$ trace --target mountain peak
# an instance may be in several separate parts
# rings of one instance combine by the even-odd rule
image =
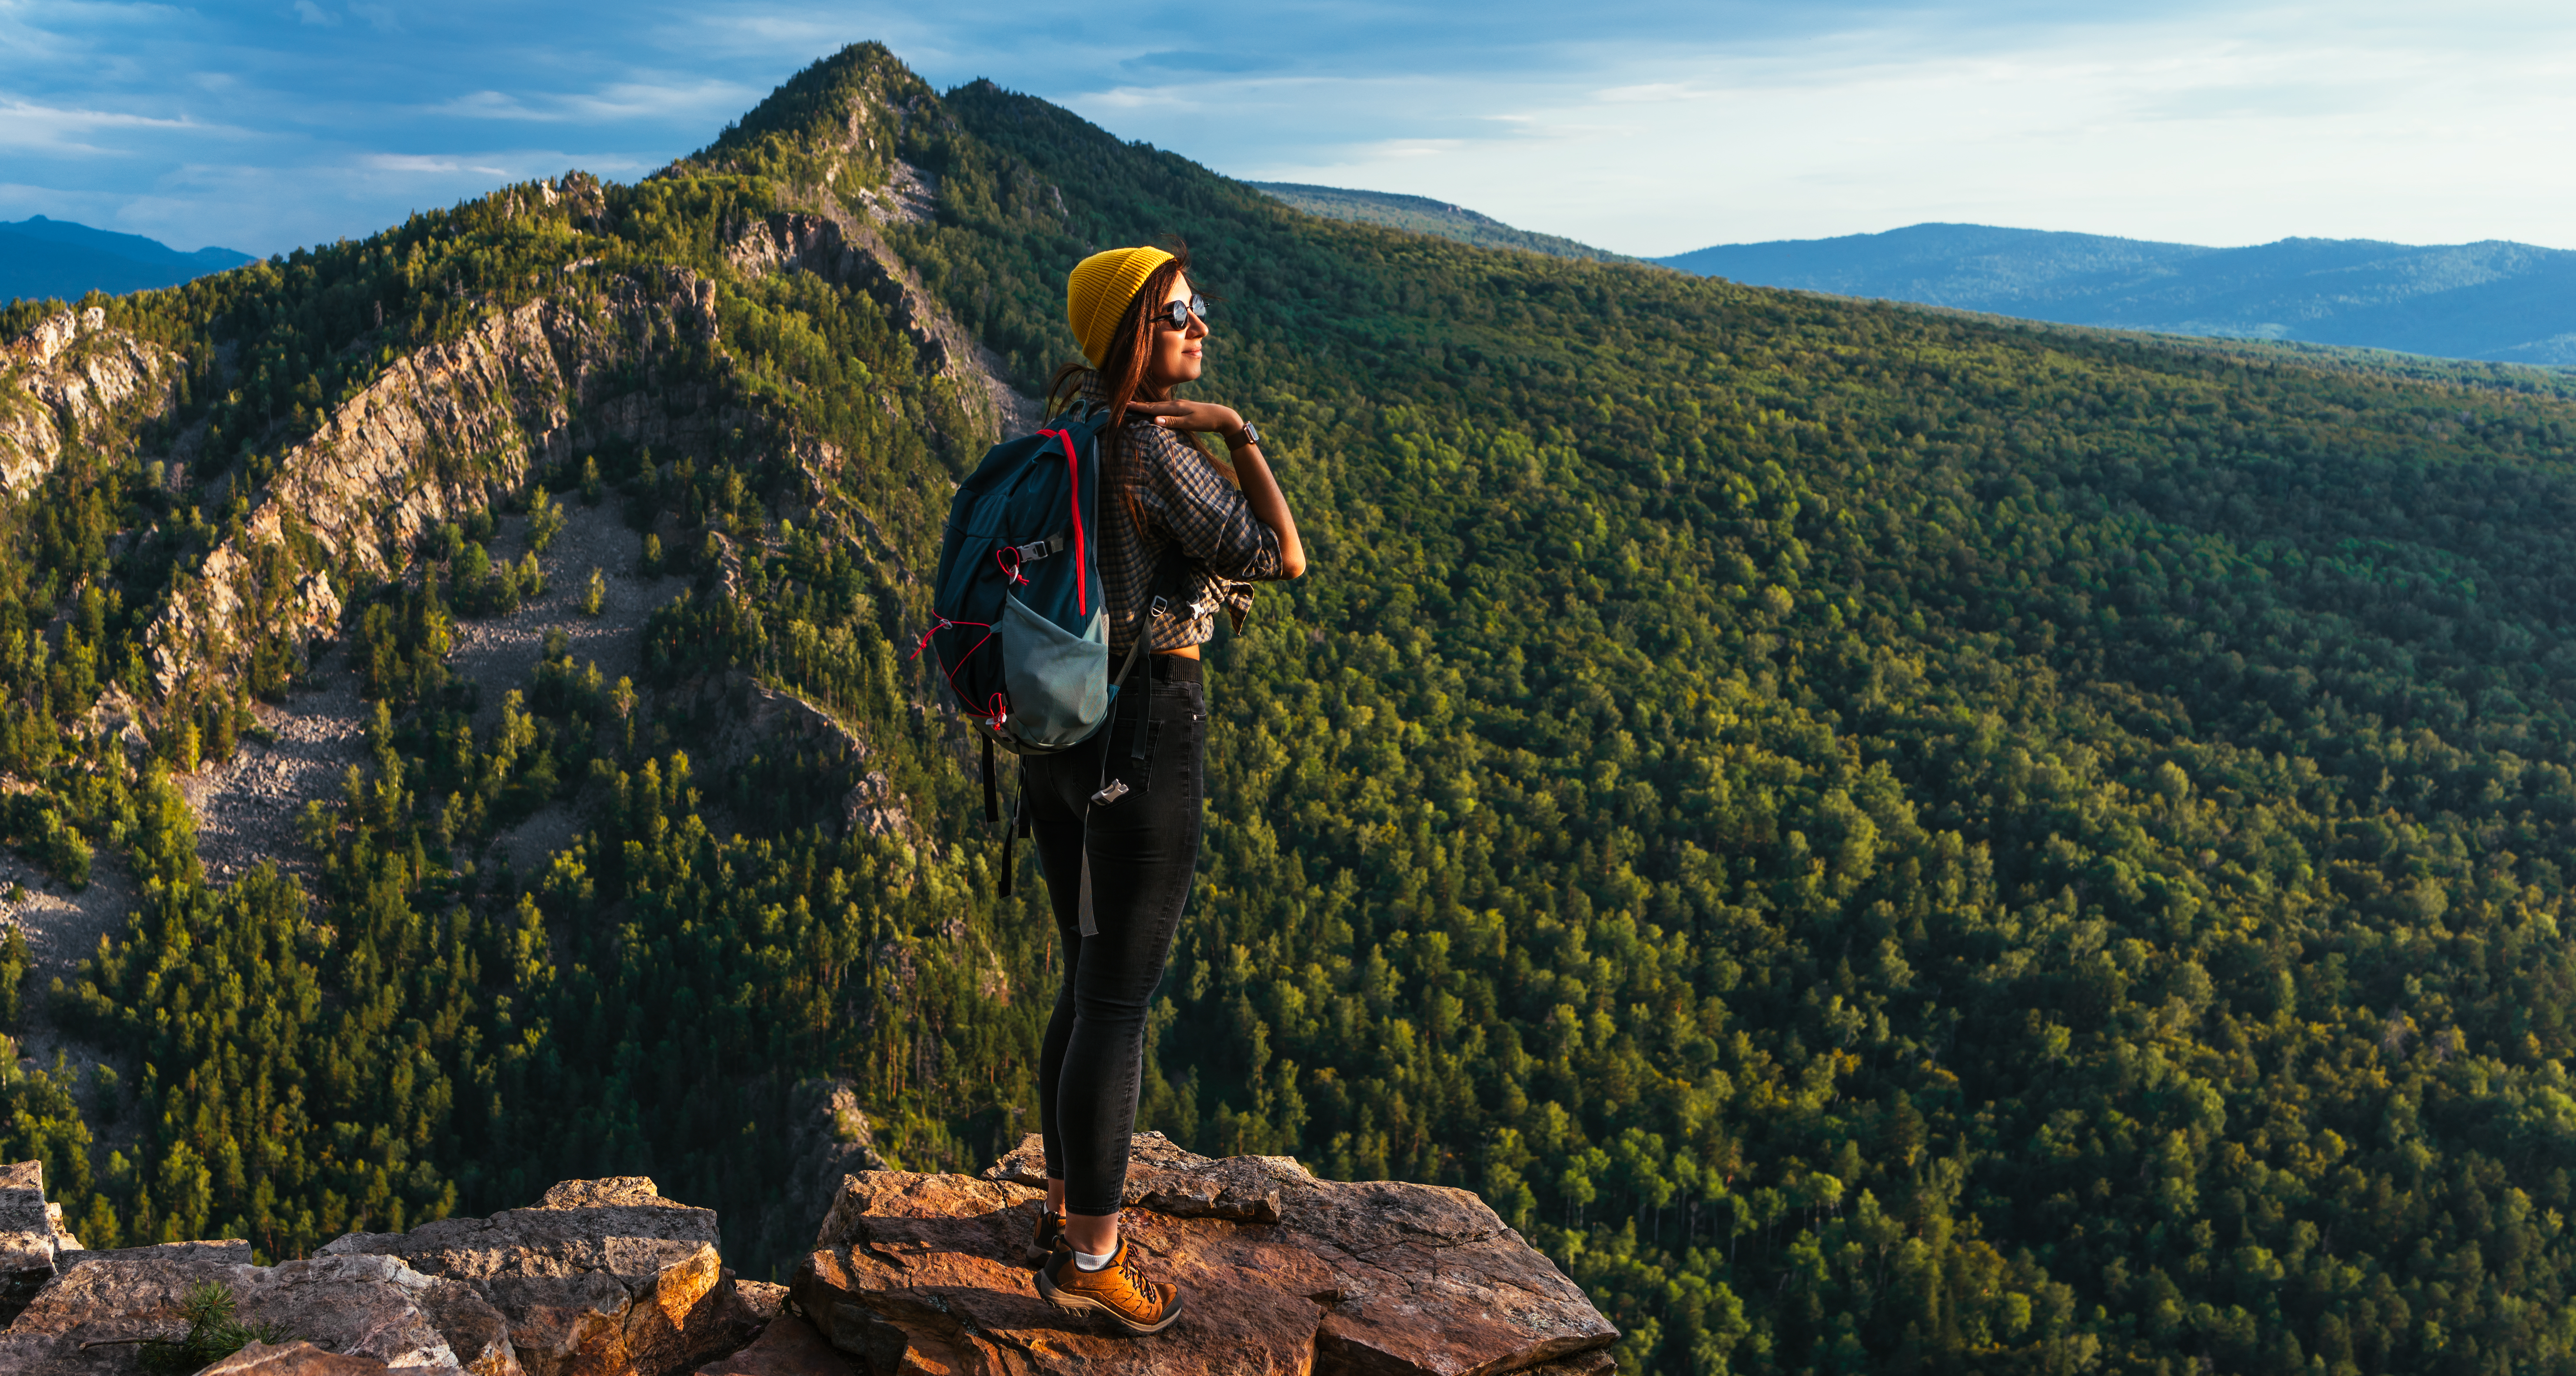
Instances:
[[[909,120],[938,106],[931,87],[880,43],[855,43],[806,67],[777,88],[706,147],[676,166],[774,177],[797,183],[839,185],[846,172],[858,172],[861,185],[881,185]]]

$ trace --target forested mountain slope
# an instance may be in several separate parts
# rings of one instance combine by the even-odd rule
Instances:
[[[798,1079],[850,1075],[902,1165],[976,1165],[1025,1130],[1052,944],[1030,887],[1002,901],[957,731],[910,653],[945,490],[999,423],[978,366],[1028,388],[1065,356],[1060,274],[1090,248],[1185,234],[1218,305],[1208,385],[1270,432],[1315,562],[1212,654],[1213,790],[1203,879],[1156,1017],[1144,1122],[1206,1152],[1293,1152],[1322,1172],[1471,1186],[1565,1264],[1626,1330],[1622,1362],[1645,1371],[2558,1371],[2576,1365],[2567,883],[2576,862],[2575,408],[2556,398],[1754,289],[1329,222],[987,83],[936,96],[878,48],[854,48],[799,75],[707,150],[642,184],[534,183],[352,243],[102,307],[70,352],[151,346],[185,364],[74,434],[34,493],[7,498],[0,621],[11,836],[68,872],[100,852],[140,876],[133,929],[60,990],[17,992],[108,1052],[121,1082],[25,1070],[7,1084],[0,1150],[41,1156],[90,1244],[231,1230],[279,1256],[345,1229],[514,1203],[556,1176],[648,1172],[669,1196],[754,1211],[777,1187],[776,1126]],[[506,546],[534,486],[626,516],[646,557],[696,580],[654,618],[642,680],[610,685],[551,655],[528,684],[457,684],[444,669],[453,630],[516,595]],[[236,747],[246,699],[354,662],[383,711],[343,797],[314,806],[287,869],[207,884],[170,773]],[[301,634],[210,637],[165,690],[146,632],[214,598],[208,567],[252,610],[342,601],[340,639],[308,658]],[[377,435],[400,473],[332,543],[283,495],[349,435]],[[731,746],[756,688],[826,708],[851,744]],[[495,831],[546,808],[577,810],[573,842],[540,868],[492,864]],[[734,1236],[732,1261],[758,1275],[776,1255]]]

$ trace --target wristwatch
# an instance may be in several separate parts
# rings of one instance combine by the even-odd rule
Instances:
[[[1260,434],[1256,425],[1247,419],[1239,431],[1227,437],[1228,448],[1238,448],[1248,446],[1257,446],[1260,442]]]

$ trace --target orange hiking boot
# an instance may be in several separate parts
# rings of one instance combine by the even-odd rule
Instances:
[[[1100,1310],[1132,1334],[1159,1333],[1179,1320],[1184,1308],[1178,1288],[1169,1282],[1147,1281],[1141,1273],[1141,1250],[1123,1236],[1111,1262],[1098,1271],[1081,1270],[1071,1243],[1059,1237],[1047,1261],[1034,1279],[1041,1296],[1060,1309],[1069,1311]]]
[[[1043,1266],[1052,1254],[1056,1241],[1067,1222],[1067,1215],[1061,1212],[1049,1211],[1042,1203],[1037,1214],[1035,1233],[1035,1250],[1024,1263],[1033,1269]]]

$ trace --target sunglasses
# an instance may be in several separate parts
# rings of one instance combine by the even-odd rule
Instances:
[[[1209,309],[1205,298],[1194,294],[1186,301],[1172,301],[1150,315],[1156,325],[1176,329],[1186,329],[1193,314],[1204,323]]]

